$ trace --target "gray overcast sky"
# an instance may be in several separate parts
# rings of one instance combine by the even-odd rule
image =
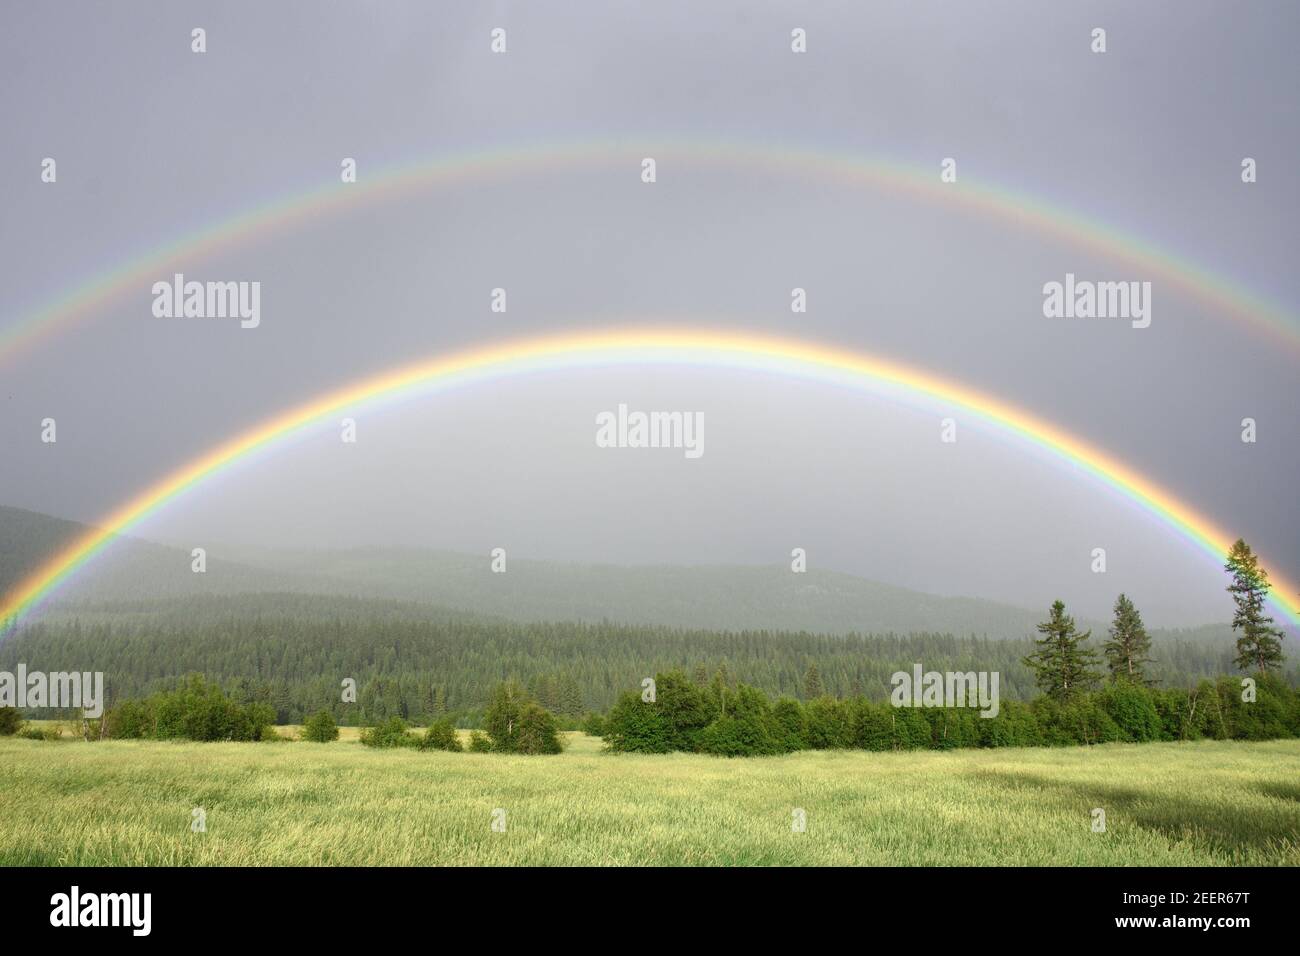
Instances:
[[[0,503],[90,521],[202,449],[305,397],[420,355],[552,329],[617,327],[649,317],[797,335],[903,360],[986,390],[1090,440],[1251,542],[1287,577],[1300,577],[1296,352],[1122,259],[962,208],[798,171],[704,165],[664,144],[718,139],[886,158],[938,174],[941,157],[956,157],[960,181],[992,183],[1074,209],[1230,279],[1281,305],[1293,327],[1300,302],[1296,97],[1299,7],[1291,3],[590,3],[168,3],[7,3],[0,15],[2,327],[101,272],[236,213],[337,180],[342,156],[368,172],[441,154],[606,139],[626,144],[628,162],[508,170],[316,217],[183,265],[188,278],[260,281],[263,323],[152,318],[149,283],[0,367]],[[291,546],[397,544],[589,561],[777,563],[800,545],[816,564],[922,589],[1044,605],[1058,595],[1085,614],[1103,615],[1119,589],[1131,592],[1154,625],[1227,619],[1217,565],[1110,490],[971,422],[954,448],[938,443],[938,409],[912,408],[819,384],[742,372],[649,368],[538,375],[470,387],[370,413],[345,457],[333,430],[285,446],[194,492],[139,529],[147,537]],[[705,457],[596,449],[593,416],[618,404],[705,413]],[[1152,324],[1043,318],[1041,286],[1069,272],[1096,280],[1152,280]],[[790,314],[791,287],[808,288],[809,313]],[[654,186],[638,181],[642,155],[660,162]],[[494,286],[510,290],[506,315],[487,310]],[[39,421],[58,419],[58,445],[40,444]],[[1258,159],[1259,183],[1240,183],[1241,157]],[[1108,574],[1090,573],[1089,551],[1108,548]],[[808,30],[808,54],[790,53],[791,28]],[[1257,419],[1259,442],[1240,443],[1239,421]],[[491,28],[507,29],[508,54],[490,52]],[[44,156],[57,158],[58,183],[39,181]],[[208,52],[190,52],[191,28],[206,28]],[[1095,26],[1107,29],[1107,54],[1088,49]]]

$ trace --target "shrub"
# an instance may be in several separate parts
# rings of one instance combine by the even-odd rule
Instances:
[[[1285,706],[1288,735],[1292,737],[1300,737],[1300,690],[1282,685],[1281,689],[1286,691],[1285,700]]]
[[[563,745],[559,737],[556,717],[535,701],[519,683],[513,681],[496,685],[484,715],[485,728],[491,741],[491,748],[494,752],[528,754],[554,754],[562,751]]]
[[[543,754],[559,754],[563,749],[563,744],[558,734],[558,726],[555,716],[535,702],[529,700],[521,710],[519,733],[515,741],[515,753],[532,755]]]
[[[156,693],[145,699],[121,701],[105,715],[109,737],[121,739],[167,739],[184,738],[199,741],[233,740],[248,741],[279,739],[279,735],[266,729],[274,725],[276,713],[269,705],[261,703],[240,704],[228,698],[217,684],[208,682],[200,675],[189,675],[175,690]]]
[[[862,700],[855,709],[854,718],[854,746],[871,751],[884,751],[893,749],[894,745],[893,732],[894,728],[893,709],[889,704],[876,704]]]
[[[1160,719],[1160,740],[1195,740],[1201,738],[1201,733],[1194,719],[1194,701],[1192,693],[1181,689],[1149,690],[1153,704]]]
[[[704,689],[696,685],[680,670],[657,674],[655,679],[656,701],[651,705],[661,713],[668,739],[668,750],[696,751],[699,734],[719,715],[719,710]],[[766,708],[766,697],[762,700]]]
[[[1037,698],[1032,704],[1042,729],[1044,743],[1050,746],[1087,745],[1118,741],[1124,738],[1120,728],[1101,705],[1096,694],[1079,694],[1064,702],[1048,697]]]
[[[643,701],[638,691],[628,691],[621,696],[606,718],[604,737],[607,749],[618,752],[667,753],[672,749],[671,742],[674,736],[663,713],[656,704]]]
[[[969,707],[943,707],[924,710],[929,726],[930,738],[935,749],[944,750],[978,746],[981,734],[976,722],[989,719],[979,717],[977,711]]]
[[[774,754],[782,752],[771,710],[765,695],[757,689],[742,684],[726,696],[727,713],[719,717],[695,735],[700,752],[728,756],[753,756]]]
[[[797,700],[784,696],[774,706],[772,712],[773,731],[778,748],[783,752],[793,752],[807,748],[807,721],[803,706]]]
[[[307,719],[303,726],[301,740],[323,743],[335,741],[339,738],[339,730],[332,714],[327,710],[320,710]]]
[[[275,726],[276,714],[274,708],[267,704],[255,703],[244,706],[244,715],[250,735],[248,739],[262,741],[283,741],[287,739],[279,734]]]
[[[1244,740],[1266,740],[1289,736],[1290,732],[1288,725],[1290,721],[1289,703],[1294,692],[1276,677],[1266,675],[1261,677],[1257,676],[1256,700],[1250,704],[1241,700],[1242,690],[1239,679],[1234,690],[1235,696],[1233,727],[1233,738]]]
[[[29,724],[21,728],[17,734],[18,738],[42,741],[56,741],[62,737],[58,725],[40,726]]]
[[[604,717],[597,713],[593,712],[588,714],[583,722],[582,727],[583,732],[594,737],[604,737],[606,732],[606,722]]]
[[[488,706],[484,714],[484,728],[491,739],[494,750],[501,752],[515,752],[517,737],[521,728],[521,719],[524,707],[531,699],[527,692],[518,682],[512,681],[496,685],[491,694]]]
[[[922,708],[910,707],[895,707],[889,705],[892,712],[892,738],[893,748],[897,750],[927,749],[932,746],[932,730]]]
[[[1220,694],[1220,684],[1207,680],[1202,680],[1193,695],[1197,710],[1193,722],[1194,727],[1202,736],[1218,740],[1228,739],[1230,735],[1227,709]]]
[[[154,721],[152,708],[148,700],[125,700],[110,709],[105,715],[104,720],[107,726],[107,734],[110,738],[123,739],[141,739],[152,735]]]
[[[473,730],[470,735],[468,750],[474,753],[487,753],[492,752],[493,746],[490,738],[484,733],[478,730]]]
[[[769,735],[751,720],[737,718],[729,715],[720,717],[702,731],[699,737],[699,752],[728,757],[765,755],[776,751]]]
[[[1043,736],[1035,714],[1030,706],[1018,701],[1002,700],[997,717],[979,719],[979,745],[985,747],[1023,747],[1044,745]]]
[[[853,746],[854,732],[852,716],[846,703],[829,696],[821,696],[808,703],[806,707],[806,739],[808,746],[814,749],[847,748]]]
[[[392,717],[374,726],[361,731],[360,740],[363,745],[379,748],[387,748],[413,746],[417,744],[417,740],[408,733],[405,722],[400,717]]]
[[[78,721],[69,721],[68,726],[71,736],[80,737],[89,743],[105,739],[106,724],[103,718],[89,718],[84,716]]]
[[[10,736],[19,732],[23,722],[20,713],[16,707],[0,707],[0,736]]]
[[[421,750],[440,750],[454,752],[460,752],[463,748],[454,726],[453,721],[448,717],[431,722],[419,744]]]
[[[1134,742],[1158,741],[1162,735],[1163,723],[1152,692],[1138,685],[1125,681],[1121,681],[1112,684],[1098,695],[1098,702],[1116,725],[1123,740]]]

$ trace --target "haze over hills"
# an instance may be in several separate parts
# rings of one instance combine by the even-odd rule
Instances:
[[[192,573],[189,550],[123,537],[64,586],[52,608],[88,610],[90,606],[146,604],[194,596],[228,596],[274,593],[399,601],[406,617],[425,607],[429,614],[446,615],[447,609],[515,621],[611,621],[713,630],[776,630],[825,634],[930,632],[1018,639],[1033,635],[1052,595],[1045,595],[1043,610],[1027,609],[974,598],[936,596],[817,568],[798,575],[783,566],[629,566],[569,564],[510,558],[507,573],[492,573],[487,555],[375,548],[332,551],[208,549],[206,574]],[[0,507],[0,591],[8,589],[87,526],[19,509]],[[1080,625],[1103,634],[1105,623],[1079,619]]]
[[[974,599],[937,597],[822,570],[795,575],[785,568],[584,566],[510,559],[506,574],[492,573],[487,556],[379,549],[261,552],[227,548],[209,554],[207,573],[193,574],[189,549],[125,538],[85,569],[55,601],[0,641],[0,668],[35,662],[49,670],[92,668],[112,673],[115,694],[148,694],[192,671],[275,703],[280,722],[296,722],[336,694],[340,673],[357,678],[367,715],[425,714],[434,698],[457,712],[480,707],[492,682],[513,676],[538,689],[567,687],[577,709],[604,709],[642,676],[675,667],[725,671],[772,694],[803,694],[806,670],[815,661],[825,688],[833,694],[886,693],[889,674],[919,660],[936,669],[994,669],[1003,675],[1002,693],[1027,698],[1034,684],[1022,658],[1031,651],[1038,612]],[[1172,687],[1231,671],[1232,635],[1227,624],[1184,630],[1152,630],[1152,676]],[[7,587],[84,527],[30,512],[0,507],[0,587]],[[1095,646],[1105,634],[1104,624],[1080,622],[1093,628]]]

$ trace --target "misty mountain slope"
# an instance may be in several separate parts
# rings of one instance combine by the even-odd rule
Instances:
[[[320,594],[335,593],[338,583],[301,575],[245,565],[208,553],[206,573],[200,574],[192,572],[190,551],[124,536],[118,538],[60,589],[55,600],[77,602],[153,601],[162,598],[202,595],[228,595],[271,591]],[[90,529],[88,525],[0,505],[0,594],[20,584],[28,575]]]
[[[492,573],[488,557],[444,552],[369,548],[348,550],[244,553],[243,560],[297,575],[311,574],[347,582],[353,593],[438,604],[518,620],[614,621],[712,629],[772,629],[824,633],[921,631],[1019,636],[1031,633],[1039,615],[1032,611],[980,599],[940,597],[824,570],[796,574],[781,566],[630,566],[573,564],[510,558],[505,573]]]
[[[449,610],[516,621],[606,621],[716,630],[777,630],[825,634],[930,632],[1014,638],[1030,637],[1047,610],[1025,609],[973,598],[940,597],[825,570],[796,574],[782,566],[637,566],[581,565],[510,558],[507,573],[492,573],[487,555],[372,548],[328,551],[278,551],[212,547],[204,575],[192,573],[189,550],[123,537],[73,578],[57,595],[56,602],[70,609],[95,607],[99,614],[153,611],[156,602],[189,597],[246,596],[265,593],[322,595],[401,602],[403,616],[438,616]],[[17,509],[0,507],[0,589],[6,590],[86,528],[81,524]],[[1102,635],[1105,625],[1080,619],[1080,624]]]

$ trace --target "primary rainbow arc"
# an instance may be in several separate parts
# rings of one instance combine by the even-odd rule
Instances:
[[[381,372],[299,404],[227,440],[162,478],[114,511],[23,581],[0,604],[0,621],[20,618],[49,596],[114,539],[174,499],[238,461],[331,415],[431,388],[539,370],[622,364],[679,364],[742,368],[907,394],[960,407],[1008,433],[1047,450],[1118,491],[1164,521],[1221,565],[1234,537],[1142,475],[1079,438],[1020,409],[947,378],[886,359],[827,345],[734,331],[651,327],[607,332],[580,332],[514,340],[433,358]],[[1300,624],[1296,585],[1271,572],[1275,589],[1270,600],[1292,625]]]

